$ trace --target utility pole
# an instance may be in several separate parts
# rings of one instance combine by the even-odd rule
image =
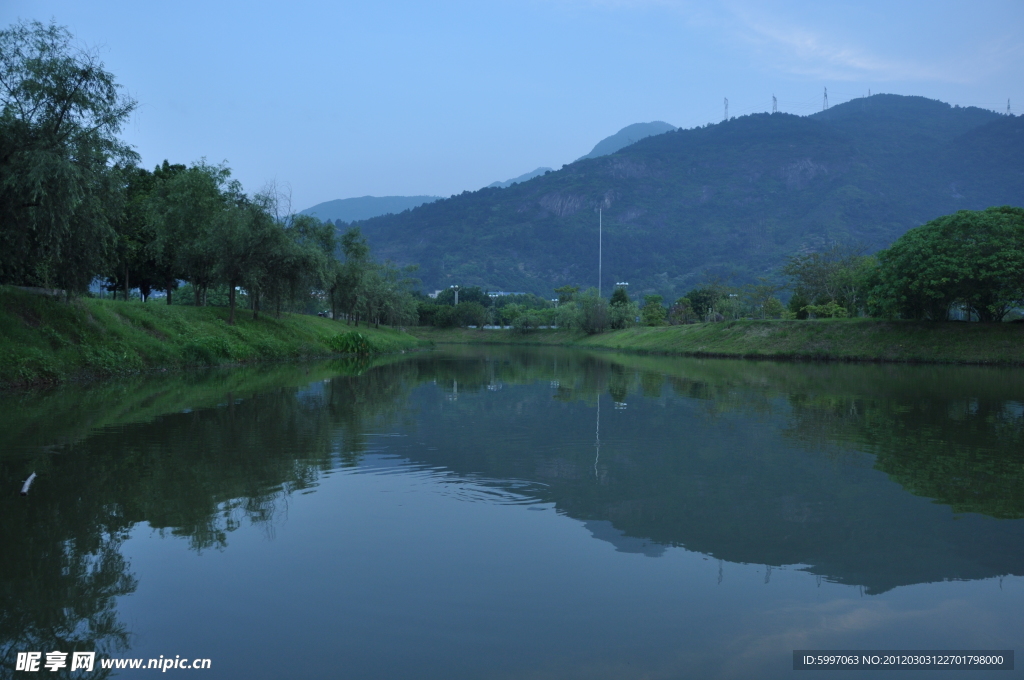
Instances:
[[[773,93],[772,100],[772,113],[777,113],[778,109],[776,96]]]
[[[829,107],[828,102],[827,87],[824,88],[823,107],[823,111],[828,109]]]
[[[603,241],[602,218],[602,209],[599,207],[599,287],[599,298],[601,295],[602,288],[603,260]]]
[[[724,101],[724,117],[723,121],[728,121],[729,117],[728,111],[728,107],[729,103],[727,98],[725,98]]]
[[[1008,97],[1007,106],[1007,115],[1012,115],[1011,112],[1010,100]]]

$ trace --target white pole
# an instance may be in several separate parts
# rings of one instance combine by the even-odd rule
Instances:
[[[601,296],[602,286],[603,251],[602,215],[602,209],[599,207],[599,297]]]

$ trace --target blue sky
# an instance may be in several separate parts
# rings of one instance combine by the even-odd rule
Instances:
[[[1009,97],[1016,113],[1024,112],[1024,4],[1021,0],[806,2],[688,2],[684,0],[517,0],[406,2],[280,2],[216,0],[155,3],[132,1],[3,0],[0,21],[4,27],[19,19],[53,20],[70,28],[82,45],[99,48],[107,67],[140,105],[123,134],[150,167],[160,162],[227,161],[248,192],[257,191],[271,180],[290,190],[295,211],[325,200],[365,195],[449,195],[522,174],[539,166],[559,167],[588,152],[596,142],[630,123],[660,120],[686,127],[722,120],[724,97],[729,97],[731,116],[769,110],[775,93],[782,111],[805,114],[820,110],[824,86],[833,105],[872,91],[916,95],[1004,111]]]

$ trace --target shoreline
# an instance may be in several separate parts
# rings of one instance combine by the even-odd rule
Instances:
[[[819,319],[813,320],[741,320],[679,326],[639,327],[591,335],[555,330],[534,330],[524,334],[501,330],[410,328],[410,334],[438,344],[495,344],[574,347],[670,356],[785,361],[814,361],[856,363],[900,363],[966,365],[1024,365],[1024,324],[991,324],[865,319]]]

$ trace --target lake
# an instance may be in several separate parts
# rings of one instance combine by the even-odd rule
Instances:
[[[535,348],[466,347],[394,356],[156,376],[0,396],[0,593],[0,677],[144,677],[154,672],[122,670],[16,672],[17,653],[95,651],[103,658],[210,658],[209,678],[587,678],[792,678],[794,650],[1013,650],[1024,640],[1024,370],[1012,368],[786,363],[672,358]],[[963,671],[888,670],[883,677],[964,677]],[[796,678],[835,677],[837,671],[809,670]],[[32,472],[37,475],[25,497],[18,492]],[[1018,668],[993,677],[1022,677]]]

